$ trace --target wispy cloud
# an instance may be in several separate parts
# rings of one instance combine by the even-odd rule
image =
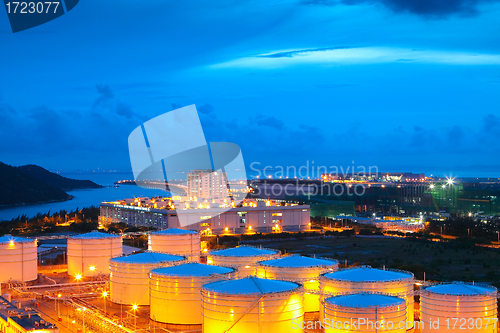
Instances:
[[[280,50],[239,58],[222,63],[217,64],[210,66],[213,68],[237,67],[260,68],[271,68],[310,64],[317,65],[354,64],[401,63],[417,63],[440,64],[463,65],[500,65],[500,54],[473,53],[458,51],[433,50],[385,47],[332,47],[330,48],[318,48],[287,50]]]
[[[456,14],[464,16],[472,16],[478,14],[478,8],[482,3],[493,2],[498,2],[498,0],[302,0],[301,3],[307,5],[318,5],[323,6],[346,5],[371,4],[380,4],[385,6],[395,12],[407,12],[426,17],[435,18],[441,18]]]

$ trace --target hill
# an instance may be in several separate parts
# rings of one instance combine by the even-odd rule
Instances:
[[[31,204],[67,200],[71,198],[71,196],[61,189],[46,183],[24,172],[20,169],[0,162],[0,206],[7,206],[23,204]]]
[[[39,166],[35,165],[26,165],[17,167],[17,169],[31,176],[52,186],[60,189],[65,191],[78,189],[97,188],[102,188],[102,186],[93,182],[89,180],[78,180],[67,178],[51,172]]]

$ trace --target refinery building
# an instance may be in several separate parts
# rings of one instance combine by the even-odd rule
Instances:
[[[287,203],[279,200],[261,200],[263,201],[245,199],[239,206],[232,205],[225,200],[218,202],[201,202],[192,197],[187,199],[159,197],[155,198],[135,198],[112,202],[103,202],[100,206],[100,222],[104,225],[123,222],[130,225],[155,227],[160,229],[171,228],[181,228],[178,217],[182,215],[183,221],[187,221],[185,229],[200,231],[205,231],[209,230],[211,234],[239,234],[258,232],[303,231],[310,229],[310,206]]]

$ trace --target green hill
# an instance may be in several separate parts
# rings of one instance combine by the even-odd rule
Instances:
[[[48,184],[24,172],[20,169],[0,162],[0,206],[7,206],[23,204],[45,203],[46,202],[67,200],[71,198],[71,196],[61,189]]]
[[[67,178],[51,172],[39,166],[35,165],[25,165],[16,168],[31,176],[52,186],[60,189],[65,191],[78,189],[97,188],[102,188],[102,186],[93,182],[89,180],[78,180]]]

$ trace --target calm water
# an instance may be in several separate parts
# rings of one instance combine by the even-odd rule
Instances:
[[[114,187],[114,182],[118,180],[128,179],[129,180],[133,179],[132,173],[70,173],[61,175],[69,178],[78,179],[88,179],[104,186],[111,186],[106,188],[68,191],[69,194],[74,196],[74,199],[62,202],[44,204],[20,206],[11,208],[0,209],[0,221],[12,219],[24,214],[29,217],[34,216],[38,213],[46,213],[49,211],[53,213],[62,210],[72,211],[78,208],[93,206],[97,206],[104,201],[110,201],[133,197],[146,196],[148,197],[161,195],[165,196],[168,192],[156,189],[144,189],[134,185],[123,185],[118,187]]]

